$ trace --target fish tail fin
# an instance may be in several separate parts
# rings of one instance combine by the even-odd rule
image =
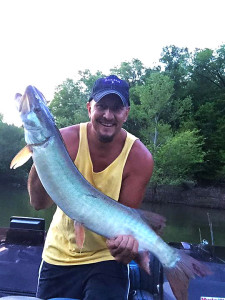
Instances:
[[[164,268],[166,276],[170,284],[172,290],[177,300],[187,300],[188,298],[188,287],[190,279],[195,278],[196,275],[200,277],[203,277],[212,274],[212,273],[206,265],[198,261],[190,256],[186,254],[181,251],[179,251],[180,260],[178,261],[174,267],[168,268]]]

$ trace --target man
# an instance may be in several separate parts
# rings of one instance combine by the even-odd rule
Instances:
[[[117,201],[132,208],[139,208],[153,170],[153,159],[146,147],[135,137],[121,127],[127,119],[130,108],[128,84],[114,75],[104,78],[100,78],[95,83],[87,107],[90,122],[67,127],[60,130],[70,156],[79,170],[90,183],[105,194]],[[128,263],[138,255],[138,242],[131,236],[119,236],[114,239],[108,240],[88,230],[85,233],[85,241],[81,251],[76,243],[73,221],[58,208],[57,209],[48,232],[43,253],[43,260],[40,270],[37,297],[43,298],[64,297],[95,300],[118,299],[127,299],[129,288]],[[31,205],[37,210],[50,207],[53,202],[44,189],[33,166],[29,175],[28,183]]]

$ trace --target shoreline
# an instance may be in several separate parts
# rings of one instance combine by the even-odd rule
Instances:
[[[146,191],[143,203],[153,203],[164,204],[168,203],[179,204],[196,207],[210,208],[219,209],[225,209],[225,187],[215,187],[211,186],[207,187],[203,187],[195,186],[197,187],[184,186],[180,186],[162,185],[157,187],[149,186]]]
[[[159,186],[149,185],[147,188],[143,201],[143,203],[147,203],[166,204],[168,203],[185,205],[195,207],[209,208],[218,209],[225,209],[225,186],[210,186],[204,187],[189,185],[186,184],[181,186],[165,185],[157,185]],[[9,183],[4,185],[0,183],[0,188],[4,190],[8,187],[12,192],[17,190],[22,191],[27,191],[26,185],[15,183]]]

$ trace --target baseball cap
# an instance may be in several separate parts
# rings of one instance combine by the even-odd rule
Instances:
[[[119,79],[116,75],[111,75],[109,76],[104,78],[100,78],[95,81],[89,100],[90,101],[93,99],[97,102],[103,98],[105,96],[109,94],[114,94],[118,95],[121,99],[123,103],[124,106],[130,106],[129,95],[129,87],[128,83],[124,80]]]

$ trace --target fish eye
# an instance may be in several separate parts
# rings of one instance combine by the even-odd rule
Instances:
[[[40,107],[36,107],[32,110],[36,113],[39,113],[41,111]]]

